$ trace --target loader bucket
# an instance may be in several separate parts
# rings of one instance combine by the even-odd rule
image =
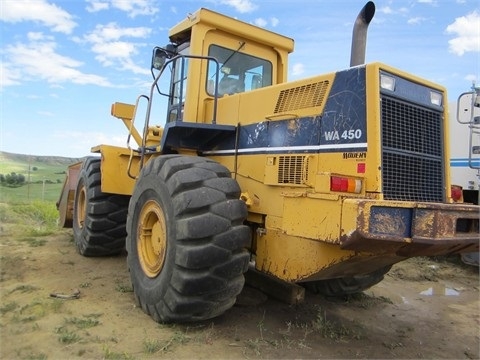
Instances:
[[[73,225],[73,211],[75,191],[79,173],[83,162],[80,162],[69,166],[64,184],[61,192],[60,197],[56,204],[57,209],[59,212],[59,226],[66,228],[71,228]]]

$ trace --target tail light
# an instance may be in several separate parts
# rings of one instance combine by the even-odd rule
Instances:
[[[454,202],[463,202],[463,191],[461,186],[455,185],[451,185],[451,197]]]
[[[362,181],[358,179],[336,176],[331,176],[330,181],[330,190],[337,192],[360,193],[362,189]]]

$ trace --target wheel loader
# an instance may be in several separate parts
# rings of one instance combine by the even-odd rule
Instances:
[[[169,45],[153,48],[151,70],[153,78],[149,93],[140,95],[132,104],[115,102],[110,112],[127,127],[126,146],[99,145],[91,149],[93,155],[70,167],[58,204],[61,225],[73,228],[74,242],[83,256],[107,256],[127,251],[127,262],[136,301],[156,322],[189,322],[217,317],[233,306],[250,273],[264,275],[264,280],[290,288],[306,288],[332,297],[360,292],[380,282],[393,264],[415,256],[433,256],[479,251],[479,207],[454,201],[450,189],[448,113],[446,88],[380,62],[365,64],[366,33],[376,7],[370,1],[360,11],[353,29],[350,65],[347,69],[294,81],[287,81],[288,57],[295,47],[292,39],[201,7],[169,31]],[[161,103],[167,119],[153,115]]]

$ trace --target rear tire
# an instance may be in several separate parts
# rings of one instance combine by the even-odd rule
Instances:
[[[141,308],[157,322],[183,322],[203,320],[218,316],[233,306],[244,285],[244,273],[248,270],[249,254],[246,248],[250,243],[250,229],[242,223],[248,214],[245,203],[239,199],[240,189],[236,181],[231,178],[228,169],[211,160],[194,156],[164,155],[149,161],[139,175],[129,206],[127,225],[127,260],[136,299]]]
[[[116,255],[122,252],[125,247],[126,229],[126,224],[129,196],[118,195],[105,193],[101,192],[101,179],[100,158],[89,157],[84,162],[78,178],[77,186],[75,194],[73,214],[73,229],[74,241],[79,253],[85,256],[101,256]]]
[[[324,280],[308,282],[303,284],[306,289],[316,294],[320,294],[329,297],[341,297],[361,292],[375,285],[383,280],[385,274],[390,270],[391,266],[387,266],[371,273],[370,274]]]

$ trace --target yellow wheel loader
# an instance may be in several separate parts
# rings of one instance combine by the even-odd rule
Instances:
[[[382,63],[364,63],[367,26],[374,16],[375,5],[369,1],[357,16],[353,32],[350,68],[295,81],[287,82],[288,56],[295,46],[292,39],[202,8],[169,30],[169,45],[153,48],[152,67],[153,81],[149,93],[140,95],[133,104],[113,103],[110,114],[124,122],[128,132],[125,148],[99,144],[91,150],[96,155],[70,167],[58,205],[62,226],[73,227],[75,243],[82,256],[116,255],[126,247],[128,265],[136,299],[144,311],[158,322],[182,322],[214,318],[232,307],[250,273],[264,275],[269,281],[296,289],[301,285],[331,296],[341,296],[362,291],[378,283],[393,264],[413,256],[432,256],[478,251],[479,227],[479,207],[453,201],[450,187],[448,113],[446,88]],[[166,123],[154,116],[160,103],[166,107]]]

